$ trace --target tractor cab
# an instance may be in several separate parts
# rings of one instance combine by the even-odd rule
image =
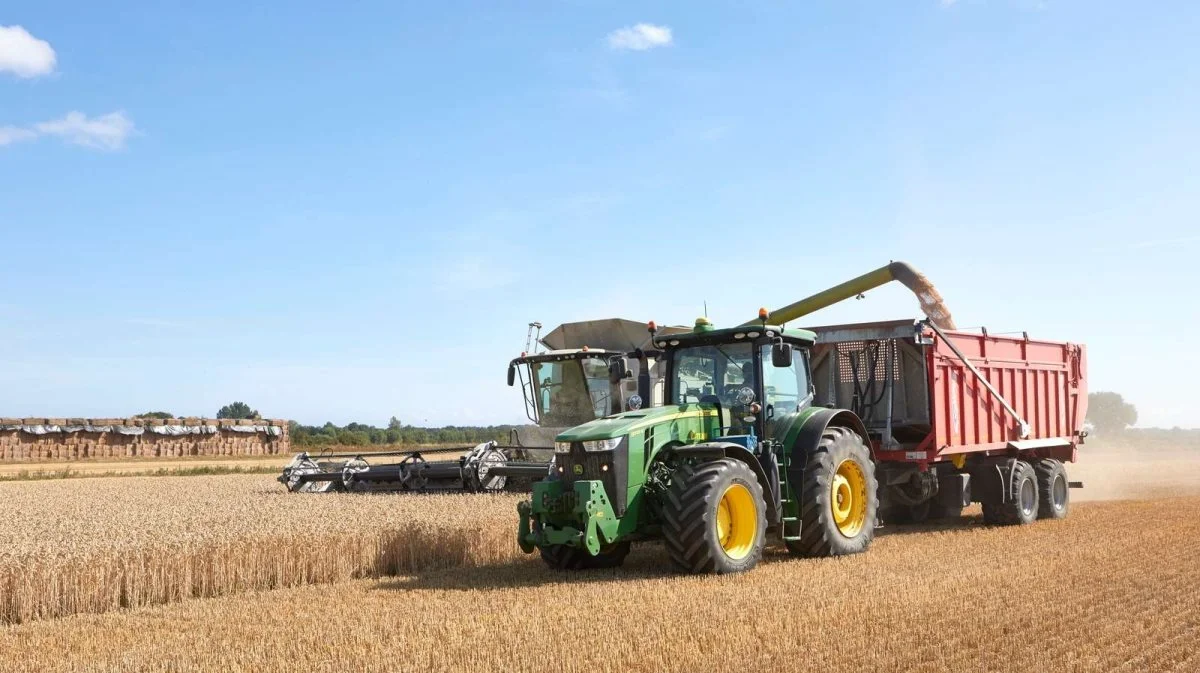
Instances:
[[[700,318],[692,332],[655,339],[655,345],[663,351],[666,403],[680,406],[695,405],[716,410],[719,421],[707,437],[740,444],[757,453],[761,441],[773,438],[777,418],[793,415],[811,404],[813,397],[809,365],[809,350],[816,336],[807,330],[787,329],[765,323],[717,330],[704,318]]]

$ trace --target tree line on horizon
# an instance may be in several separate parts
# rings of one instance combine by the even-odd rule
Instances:
[[[343,445],[358,446],[398,444],[444,444],[449,443],[476,444],[487,441],[506,441],[515,425],[423,427],[403,424],[399,419],[393,416],[386,427],[381,428],[366,424],[354,422],[339,427],[331,422],[318,426],[304,425],[293,421],[289,423],[292,443],[299,446]],[[1087,420],[1099,435],[1119,433],[1136,424],[1138,417],[1136,407],[1116,392],[1100,391],[1089,394]],[[237,401],[221,407],[215,416],[219,419],[260,419],[260,413],[243,402]],[[138,418],[174,418],[171,413],[162,410],[138,414]]]
[[[341,426],[328,422],[321,426],[312,426],[291,422],[289,431],[293,446],[306,446],[343,445],[347,446],[453,444],[472,445],[494,440],[503,443],[509,439],[510,432],[518,426],[511,425],[425,427],[406,425],[393,416],[385,428],[354,422]]]
[[[506,442],[517,425],[422,427],[403,424],[399,419],[393,416],[386,427],[381,428],[366,424],[353,422],[340,427],[329,421],[323,425],[304,425],[294,421],[289,422],[289,433],[293,445],[306,447],[336,445],[355,446],[388,445],[394,444],[411,445],[442,444],[477,444],[488,441]],[[219,419],[261,419],[261,414],[247,404],[239,401],[221,407],[215,416]],[[134,417],[148,419],[170,419],[179,417],[167,411],[149,411]]]

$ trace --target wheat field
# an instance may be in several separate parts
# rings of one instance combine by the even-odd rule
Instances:
[[[1155,501],[1088,503],[1077,506],[1068,520],[1015,528],[988,528],[971,518],[961,524],[882,533],[868,554],[833,560],[796,560],[775,552],[753,573],[723,577],[682,577],[665,572],[666,557],[656,547],[637,548],[624,569],[566,575],[544,569],[538,561],[519,559],[466,568],[428,570],[398,578],[286,589],[100,615],[85,615],[0,628],[0,648],[11,671],[488,671],[744,671],[749,667],[795,671],[864,670],[905,671],[1200,671],[1200,566],[1194,559],[1200,526],[1200,497]]]
[[[567,574],[552,572],[514,548],[515,495],[288,494],[270,476],[142,477],[0,483],[6,517],[0,519],[0,671],[302,671],[481,670],[645,671],[742,670],[749,666],[788,670],[1001,671],[1200,671],[1200,568],[1200,454],[1161,454],[1140,464],[1117,452],[1109,466],[1095,453],[1072,474],[1088,483],[1067,520],[1014,528],[983,527],[976,509],[958,523],[884,528],[866,555],[830,560],[798,560],[774,548],[755,572],[733,577],[683,577],[670,573],[667,558],[655,544],[636,547],[624,569]],[[1139,497],[1134,501],[1084,502],[1082,497]]]
[[[0,501],[5,504],[6,516],[0,519],[0,624],[172,602],[184,599],[387,575],[438,567],[486,564],[515,557],[515,508],[520,496],[514,494],[410,496],[382,494],[289,494],[270,476],[231,475],[207,477],[134,477],[0,483]]]

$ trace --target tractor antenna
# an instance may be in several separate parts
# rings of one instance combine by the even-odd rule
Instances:
[[[707,303],[704,299],[703,306],[704,317],[708,318],[707,313]]]

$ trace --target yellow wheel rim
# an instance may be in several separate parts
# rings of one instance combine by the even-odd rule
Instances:
[[[846,537],[853,538],[861,532],[866,522],[867,498],[866,479],[861,467],[854,460],[845,460],[838,467],[831,484],[830,505],[834,522],[840,533]]]
[[[754,546],[757,537],[758,519],[758,508],[753,496],[747,487],[741,484],[733,484],[723,494],[718,505],[716,521],[717,537],[724,552],[732,559],[739,560],[749,555]]]

